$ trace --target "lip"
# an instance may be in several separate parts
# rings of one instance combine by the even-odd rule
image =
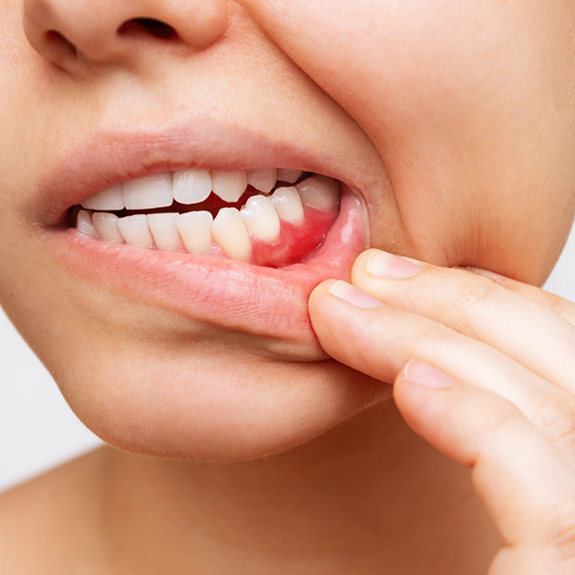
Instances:
[[[33,214],[35,221],[47,226],[59,225],[68,209],[108,186],[151,175],[192,168],[226,170],[230,171],[271,167],[278,168],[291,168],[322,174],[343,182],[352,190],[365,190],[373,184],[366,179],[362,182],[362,174],[348,169],[343,158],[334,157],[290,142],[275,140],[243,128],[204,118],[199,118],[170,128],[153,131],[126,130],[110,132],[102,132],[72,144],[69,151],[40,179],[36,193],[25,208],[28,214]]]
[[[356,177],[345,173],[346,168],[338,158],[318,157],[310,150],[281,142],[275,142],[246,130],[200,120],[172,129],[149,133],[130,131],[100,134],[76,146],[40,181],[35,198],[36,221],[43,223],[45,233],[60,262],[70,274],[153,306],[166,309],[192,319],[227,329],[299,344],[297,354],[322,359],[307,311],[307,300],[314,287],[326,278],[347,279],[354,259],[367,245],[367,230],[361,201],[355,190],[362,188]],[[105,187],[148,175],[189,168],[235,170],[261,167],[284,167],[319,173],[338,179],[343,184],[340,212],[319,249],[305,262],[280,269],[261,267],[234,261],[184,253],[142,249],[133,246],[112,244],[87,237],[73,229],[60,226],[68,209]],[[301,352],[311,344],[314,349]]]

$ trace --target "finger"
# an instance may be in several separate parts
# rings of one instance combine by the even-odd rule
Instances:
[[[490,575],[561,573],[565,567],[573,568],[575,560],[575,478],[572,471],[534,426],[510,403],[497,395],[455,380],[427,364],[412,360],[399,375],[394,385],[394,396],[398,407],[409,426],[439,450],[456,461],[472,468],[474,485],[491,518],[503,537],[504,548],[490,571]],[[522,571],[510,568],[521,564]]]
[[[465,268],[472,272],[485,277],[499,284],[504,288],[528,299],[545,307],[555,314],[560,316],[571,324],[575,326],[575,305],[574,303],[559,296],[532,285],[526,284],[500,275],[490,271],[476,268]]]
[[[352,283],[381,300],[442,323],[463,334],[483,342],[515,360],[544,379],[575,395],[575,326],[542,305],[522,296],[483,276],[459,269],[440,268],[426,264],[418,264],[378,250],[371,250],[359,256],[352,269]]]
[[[313,327],[324,350],[338,361],[382,381],[391,383],[410,358],[415,357],[432,364],[455,378],[501,396],[515,405],[560,449],[574,466],[573,449],[575,442],[575,399],[562,390],[548,383],[506,355],[482,342],[463,335],[438,322],[386,304],[344,282],[330,280],[317,287],[310,298],[309,309]]]

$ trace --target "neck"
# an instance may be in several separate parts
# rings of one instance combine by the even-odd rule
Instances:
[[[467,574],[484,573],[498,541],[472,490],[468,472],[432,450],[406,427],[391,401],[365,411],[303,447],[275,456],[252,462],[222,464],[177,462],[135,456],[110,449],[105,460],[106,496],[104,529],[110,545],[110,559],[119,572],[232,573],[237,575],[262,573],[316,575],[340,573],[377,574],[395,573],[428,574],[433,564],[433,572]]]

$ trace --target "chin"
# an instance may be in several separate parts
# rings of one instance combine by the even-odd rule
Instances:
[[[170,459],[221,462],[247,461],[275,454],[306,443],[359,412],[390,396],[390,386],[359,373],[331,359],[313,362],[275,361],[225,346],[218,350],[211,345],[207,362],[204,353],[181,350],[175,353],[135,355],[133,346],[129,355],[98,355],[107,358],[67,373],[59,383],[64,396],[73,410],[86,426],[108,444],[133,453]]]

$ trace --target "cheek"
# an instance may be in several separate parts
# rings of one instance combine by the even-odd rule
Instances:
[[[387,168],[387,177],[379,194],[368,196],[372,226],[372,245],[394,250],[391,232],[383,225],[392,193],[412,245],[404,252],[440,265],[476,265],[539,284],[548,273],[566,235],[573,214],[571,192],[575,187],[573,135],[575,120],[571,107],[573,46],[573,5],[550,6],[545,2],[524,3],[475,0],[463,3],[450,0],[392,2],[369,0],[334,5],[326,0],[267,1],[254,2],[252,7],[272,40],[353,117],[374,143]],[[520,255],[530,253],[529,263]]]

